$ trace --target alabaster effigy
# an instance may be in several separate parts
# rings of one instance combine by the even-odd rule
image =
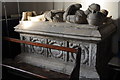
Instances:
[[[108,19],[111,19],[111,17],[108,18],[107,15],[108,15],[108,11],[104,9],[101,9],[99,4],[98,4],[92,3],[94,4],[89,5],[88,9],[86,11],[79,9],[83,7],[82,6],[81,4],[73,4],[68,7],[65,11],[63,10],[52,10],[43,12],[43,14],[37,15],[35,11],[31,11],[30,13],[30,11],[24,12],[22,13],[22,17],[21,21],[43,21],[58,22],[67,22],[79,24],[87,24],[96,26],[104,24],[106,22],[107,22]]]

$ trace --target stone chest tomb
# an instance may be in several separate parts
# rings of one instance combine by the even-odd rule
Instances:
[[[112,34],[115,32],[116,28],[114,24],[112,23],[107,23],[100,26],[94,26],[86,24],[78,24],[62,22],[57,23],[53,22],[42,22],[24,21],[20,21],[20,23],[15,27],[15,31],[20,33],[20,39],[23,40],[35,42],[48,44],[53,45],[68,47],[73,48],[77,48],[79,45],[82,49],[81,64],[81,78],[89,78],[93,79],[94,78],[99,79],[98,73],[99,75],[103,74],[103,75],[105,74],[101,72],[108,68],[106,66],[106,65],[108,61],[112,54],[111,51],[111,44]],[[16,59],[33,65],[45,68],[55,71],[71,75],[70,74],[74,65],[73,64],[75,61],[75,55],[77,54],[72,54],[67,52],[56,50],[45,48],[28,45],[25,45],[21,44],[22,49],[21,50],[22,53],[17,56]]]

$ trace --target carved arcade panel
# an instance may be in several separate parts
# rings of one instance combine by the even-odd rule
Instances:
[[[80,46],[82,49],[81,61],[82,65],[87,65],[93,67],[91,66],[95,66],[96,58],[96,52],[97,48],[96,44],[90,43],[81,42],[81,41],[74,42],[66,40],[60,39],[59,40],[54,38],[46,38],[42,36],[35,36],[25,35],[21,35],[21,40],[25,40],[35,42],[48,44],[52,45],[61,46],[73,48],[78,48]],[[57,50],[51,49],[40,47],[33,46],[29,45],[21,45],[22,47],[22,52],[26,52],[32,54],[36,54],[41,55],[47,57],[58,59],[66,62],[75,62],[76,56],[76,55],[77,54],[68,52]]]

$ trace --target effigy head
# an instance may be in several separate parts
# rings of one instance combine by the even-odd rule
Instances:
[[[77,8],[75,9],[79,9],[83,6],[80,4],[75,4],[73,5]]]
[[[104,9],[103,9],[99,11],[105,15],[106,18],[108,14],[108,11]]]
[[[100,5],[98,4],[92,3],[94,4],[91,4],[85,12],[86,16],[87,15],[93,11],[100,11]]]
[[[88,9],[91,11],[93,10],[96,11],[100,11],[100,6],[101,5],[97,4],[94,3],[90,5]]]

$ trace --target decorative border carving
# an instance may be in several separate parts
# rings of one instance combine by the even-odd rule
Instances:
[[[58,58],[63,59],[64,58],[64,54],[63,56],[64,52],[65,51],[61,51],[52,49],[48,49],[48,53],[50,57]],[[52,45],[61,46],[65,46],[64,43],[64,41],[60,41],[52,40],[49,39],[47,40],[48,44]]]
[[[53,38],[54,39],[50,38],[51,39],[47,38],[34,36],[21,35],[21,39],[24,40],[26,40],[34,42],[43,43],[52,45],[63,46],[73,48],[78,48],[80,46],[82,48],[81,63],[82,65],[95,66],[96,58],[96,52],[97,48],[96,44],[88,43],[84,43],[79,41],[77,42],[76,43],[71,41],[71,42],[60,39],[61,40],[56,40]],[[22,45],[23,50],[22,51],[22,52],[26,52],[31,53],[42,55],[48,57],[59,59],[66,62],[75,62],[76,56],[76,55],[77,54],[73,53],[62,51],[51,49],[39,47],[27,45]]]

